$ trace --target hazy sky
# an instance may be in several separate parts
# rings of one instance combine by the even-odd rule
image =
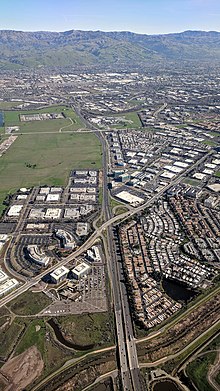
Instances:
[[[187,30],[215,30],[220,31],[220,0],[0,0],[0,29],[9,29],[29,31],[43,30],[60,31],[64,31],[72,29],[92,30],[115,31],[130,31],[149,34],[176,32]]]

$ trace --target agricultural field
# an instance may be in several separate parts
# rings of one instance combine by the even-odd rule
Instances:
[[[20,135],[4,155],[0,159],[0,213],[5,209],[2,203],[8,193],[12,193],[22,187],[28,187],[38,185],[66,185],[71,168],[89,168],[97,169],[101,168],[101,146],[96,136],[91,133],[59,133],[57,134],[46,134]]]
[[[5,127],[14,126],[20,126],[20,131],[18,132],[25,133],[38,132],[49,132],[70,131],[74,131],[85,127],[80,119],[72,109],[64,106],[59,106],[53,107],[46,108],[39,110],[38,109],[31,111],[5,111],[4,113]],[[36,113],[55,113],[60,114],[58,113],[63,113],[66,118],[50,120],[36,121],[20,122],[20,115],[38,114]]]

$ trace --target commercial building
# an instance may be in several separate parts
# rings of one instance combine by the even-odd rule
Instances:
[[[0,284],[7,279],[8,279],[8,277],[6,273],[0,268]]]
[[[60,229],[59,229],[55,231],[56,236],[60,239],[62,246],[66,249],[72,249],[76,247],[76,243],[72,235],[68,232],[64,230]]]
[[[31,260],[40,265],[45,267],[46,266],[47,266],[50,260],[50,259],[45,253],[45,252],[36,245],[32,244],[34,245],[28,245],[27,248],[28,254]]]
[[[8,292],[16,287],[19,283],[16,279],[12,278],[14,279],[7,279],[4,283],[0,285],[0,296],[1,296]]]
[[[140,197],[136,196],[132,194],[127,191],[122,191],[116,195],[116,197],[134,206],[135,206],[144,202],[144,199]]]
[[[69,272],[69,269],[64,266],[62,266],[58,268],[53,271],[50,275],[52,282],[57,283],[58,283],[64,280],[67,276]]]
[[[78,222],[77,225],[76,234],[79,236],[84,236],[88,235],[89,229],[89,224],[87,223],[82,222]]]
[[[49,193],[46,198],[46,202],[58,202],[60,198],[60,194],[53,193]]]
[[[15,205],[11,206],[7,214],[10,217],[19,217],[21,211],[23,207],[23,205]]]
[[[91,268],[87,263],[83,262],[82,262],[73,269],[72,268],[72,273],[74,278],[79,279],[84,276],[88,274]]]
[[[6,234],[0,234],[0,252],[2,248],[8,239],[8,235]]]
[[[91,249],[87,250],[87,256],[89,260],[95,262],[99,262],[101,261],[101,257],[99,248],[96,246],[92,246]]]
[[[59,219],[61,215],[62,210],[59,208],[48,208],[46,211],[45,215],[45,219]]]

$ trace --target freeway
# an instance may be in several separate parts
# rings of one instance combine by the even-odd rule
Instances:
[[[141,391],[142,387],[136,346],[134,336],[133,326],[131,317],[127,292],[124,282],[124,273],[120,255],[118,254],[119,246],[116,232],[110,224],[107,229],[108,257],[108,269],[112,287],[112,291],[114,306],[116,326],[116,333],[118,350],[120,365],[121,378],[123,390],[128,391]],[[109,204],[108,186],[107,179],[107,167],[109,160],[109,153],[106,142],[102,134],[98,136],[102,144],[103,156],[103,206],[104,217],[107,222],[111,220],[111,210]]]

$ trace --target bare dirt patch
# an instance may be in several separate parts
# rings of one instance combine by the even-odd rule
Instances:
[[[7,378],[7,383],[3,391],[20,391],[24,390],[26,386],[32,383],[35,378],[39,377],[42,372],[44,367],[44,363],[41,355],[38,349],[35,346],[31,347],[21,354],[15,357],[10,360],[5,364],[4,364],[0,370],[0,380],[2,379],[6,380]]]

